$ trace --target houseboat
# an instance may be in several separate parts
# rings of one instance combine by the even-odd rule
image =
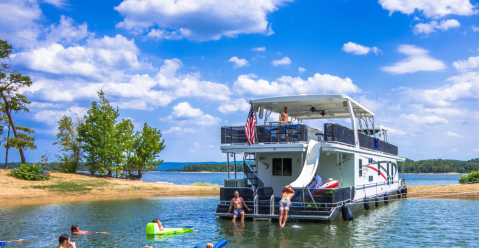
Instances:
[[[283,187],[290,184],[295,191],[289,213],[290,219],[331,220],[341,216],[346,220],[354,218],[352,213],[360,209],[369,209],[387,203],[395,198],[405,197],[407,193],[405,178],[399,178],[398,163],[406,160],[398,156],[398,147],[387,142],[387,130],[375,124],[374,114],[359,103],[344,95],[301,95],[264,98],[250,101],[254,112],[255,119],[264,123],[255,123],[255,135],[253,144],[248,144],[244,126],[221,126],[221,151],[226,154],[229,167],[230,159],[234,160],[234,176],[228,172],[228,177],[220,191],[220,202],[217,206],[215,216],[225,216],[236,189],[252,211],[245,210],[245,217],[257,220],[271,220],[279,217],[279,201]],[[279,121],[275,118],[283,112],[286,106],[288,109],[289,121]],[[238,179],[236,174],[237,166],[243,166],[244,178]],[[335,119],[343,124],[334,123]]]

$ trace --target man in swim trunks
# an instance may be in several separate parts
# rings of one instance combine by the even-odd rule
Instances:
[[[286,222],[288,217],[289,208],[291,204],[291,198],[294,196],[295,192],[290,183],[290,185],[285,186],[282,191],[282,198],[280,202],[280,206],[279,208],[280,212],[279,216],[280,228],[284,228]],[[283,213],[284,215],[284,221],[283,218]]]
[[[228,212],[224,215],[228,216],[230,212],[233,205],[234,205],[233,218],[232,223],[235,223],[236,217],[239,215],[241,215],[241,222],[244,222],[244,213],[243,206],[250,211],[252,210],[245,204],[245,202],[242,197],[239,196],[239,192],[237,190],[234,192],[234,196],[235,196],[231,201],[230,206]]]
[[[287,121],[289,121],[288,110],[289,112],[289,107],[285,106],[284,108],[284,112],[281,113],[280,122],[281,120],[280,126],[282,127],[281,131],[282,133],[283,128],[285,128],[285,125],[287,125]],[[289,137],[286,129],[283,130],[285,130],[286,134],[286,142],[289,142]],[[279,142],[284,134],[279,134],[278,139]]]

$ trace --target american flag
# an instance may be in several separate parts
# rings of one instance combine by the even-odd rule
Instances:
[[[249,146],[254,143],[255,133],[255,127],[256,121],[254,113],[254,109],[252,105],[251,106],[248,116],[244,131],[246,136],[247,142]]]

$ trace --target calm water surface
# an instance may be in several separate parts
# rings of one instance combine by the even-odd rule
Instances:
[[[100,201],[15,207],[0,207],[0,239],[4,240],[24,238],[26,241],[21,244],[9,244],[5,247],[54,247],[57,243],[57,237],[62,233],[69,233],[70,224],[78,224],[83,230],[96,231],[105,231],[111,233],[86,236],[73,236],[72,241],[76,242],[77,247],[143,247],[148,244],[157,247],[193,247],[197,244],[204,248],[207,242],[217,242],[223,239],[228,241],[227,247],[409,247],[470,247],[479,245],[479,228],[478,217],[479,201],[463,200],[409,199],[394,202],[367,212],[363,210],[355,213],[355,220],[348,222],[340,220],[325,223],[315,222],[289,222],[283,231],[278,227],[278,223],[258,222],[247,221],[244,225],[232,224],[229,220],[216,218],[213,214],[218,200],[217,196],[208,198],[160,198]],[[198,231],[179,235],[150,237],[145,236],[145,223],[158,216],[166,227],[177,227],[185,225],[194,226]]]
[[[179,184],[188,185],[197,182],[205,182],[219,185],[223,185],[223,180],[227,179],[227,173],[192,173],[170,172],[147,172],[143,177],[144,181],[154,182],[161,181],[170,182],[175,184]],[[456,174],[404,174],[408,185],[438,185],[457,184],[460,177],[460,175]],[[237,179],[243,178],[243,173],[237,173]],[[230,173],[230,179],[234,179],[234,173]],[[402,174],[399,176],[402,177]]]

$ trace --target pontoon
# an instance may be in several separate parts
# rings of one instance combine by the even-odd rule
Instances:
[[[398,147],[387,142],[387,129],[379,127],[375,122],[373,113],[346,95],[300,95],[265,98],[251,101],[257,121],[262,120],[262,124],[257,123],[255,127],[255,137],[253,145],[248,145],[243,126],[221,126],[221,151],[226,154],[229,167],[230,158],[234,158],[234,179],[228,171],[228,177],[220,191],[220,202],[217,207],[215,216],[225,216],[236,189],[252,210],[245,212],[245,216],[259,220],[270,220],[279,217],[279,200],[283,186],[291,184],[296,193],[292,200],[289,215],[292,219],[333,220],[346,211],[350,213],[363,208],[367,209],[389,201],[394,197],[406,196],[407,188],[405,180],[399,178],[398,163],[406,160],[398,156]],[[285,106],[289,107],[289,121],[283,122],[267,118],[282,113]],[[237,155],[244,170],[244,178],[238,180],[236,170]],[[322,184],[328,180],[337,183],[337,187],[325,189]],[[302,122],[315,123],[323,127],[312,127]],[[334,119],[342,119],[343,125],[330,121]]]

